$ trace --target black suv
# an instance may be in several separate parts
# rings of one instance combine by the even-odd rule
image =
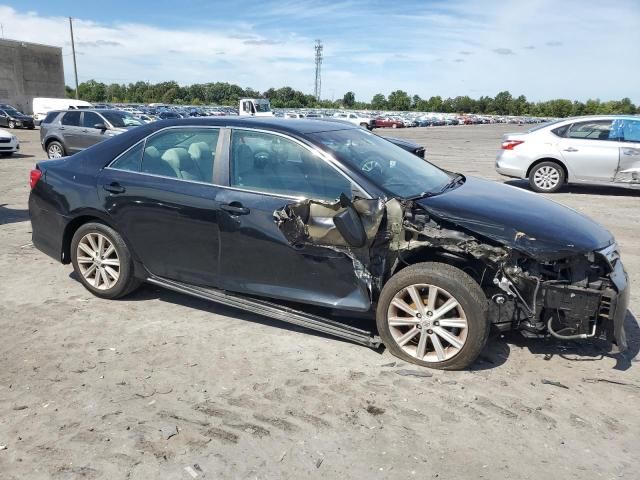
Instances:
[[[51,111],[40,125],[40,136],[41,144],[50,159],[63,157],[80,151],[104,140],[126,131],[143,123],[125,111],[101,109],[97,110],[84,109],[80,110]]]

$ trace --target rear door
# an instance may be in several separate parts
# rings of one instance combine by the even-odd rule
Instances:
[[[365,311],[370,308],[370,298],[363,282],[356,276],[353,260],[343,252],[306,244],[292,245],[279,228],[273,213],[287,205],[299,202],[305,197],[333,202],[343,193],[350,195],[354,187],[348,179],[313,150],[297,140],[280,134],[243,129],[233,129],[230,140],[228,171],[224,173],[229,186],[220,190],[217,197],[221,209],[219,218],[221,245],[220,278],[224,289],[238,292],[338,308]],[[322,229],[333,222],[329,217],[316,219],[316,228]]]
[[[569,126],[564,133],[564,137],[558,143],[559,150],[568,167],[571,176],[576,180],[590,182],[612,182],[618,167],[620,142],[612,131],[612,120],[591,120],[593,121],[576,122]]]
[[[213,168],[220,132],[220,128],[200,127],[180,127],[161,130],[133,147],[101,172],[98,185],[104,208],[111,216],[135,254],[151,274],[195,285],[218,286],[219,241],[217,187],[213,182]]]
[[[62,118],[58,129],[62,137],[65,149],[68,154],[77,152],[83,149],[81,138],[81,112],[76,110],[74,111],[70,111],[65,113]]]

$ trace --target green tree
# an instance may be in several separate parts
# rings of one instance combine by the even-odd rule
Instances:
[[[513,98],[510,92],[506,91],[503,91],[498,93],[494,99],[493,106],[495,113],[502,115],[506,115],[510,113],[511,106]]]
[[[411,99],[405,91],[397,90],[390,93],[388,99],[388,108],[392,110],[405,111],[409,110],[411,105]]]
[[[348,108],[352,108],[354,106],[355,102],[355,96],[354,92],[350,91],[349,91],[344,94],[343,99],[343,105]]]
[[[378,93],[373,96],[371,103],[371,108],[375,110],[383,110],[387,108],[387,100],[384,94]]]

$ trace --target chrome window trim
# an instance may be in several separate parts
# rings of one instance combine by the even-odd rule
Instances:
[[[279,198],[298,200],[303,200],[308,198],[303,196],[295,196],[261,191],[221,184],[163,176],[140,171],[134,171],[115,168],[111,166],[123,156],[139,144],[143,143],[143,157],[147,141],[151,138],[167,130],[174,129],[194,128],[203,129],[216,129],[220,130],[220,135],[218,139],[218,146],[224,129],[235,130],[243,130],[280,136],[294,142],[305,148],[327,163],[335,170],[352,184],[368,199],[374,198],[361,185],[346,174],[336,166],[339,162],[332,156],[318,147],[312,146],[288,135],[270,130],[247,127],[239,127],[226,125],[209,125],[205,126],[195,125],[172,125],[153,132],[128,148],[111,161],[104,169],[126,172],[141,175],[203,185],[215,186],[215,187],[250,193],[272,196]],[[231,142],[229,142],[228,148],[227,163],[230,164],[230,156]],[[143,158],[141,158],[140,166],[141,168]]]

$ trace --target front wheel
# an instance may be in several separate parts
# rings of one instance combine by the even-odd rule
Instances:
[[[15,122],[11,121],[8,122],[8,126],[11,130],[12,129],[16,128]]]
[[[133,273],[133,262],[129,251],[122,237],[113,229],[103,224],[91,222],[83,225],[75,232],[71,244],[71,258],[74,269],[84,286],[95,295],[102,298],[115,299],[131,293],[139,284]]]
[[[378,331],[385,345],[393,355],[406,361],[423,366],[447,370],[458,370],[467,368],[472,365],[486,344],[489,331],[489,323],[487,319],[488,302],[480,286],[467,274],[459,269],[443,263],[420,263],[405,268],[391,278],[384,287],[379,298],[376,316]]]

